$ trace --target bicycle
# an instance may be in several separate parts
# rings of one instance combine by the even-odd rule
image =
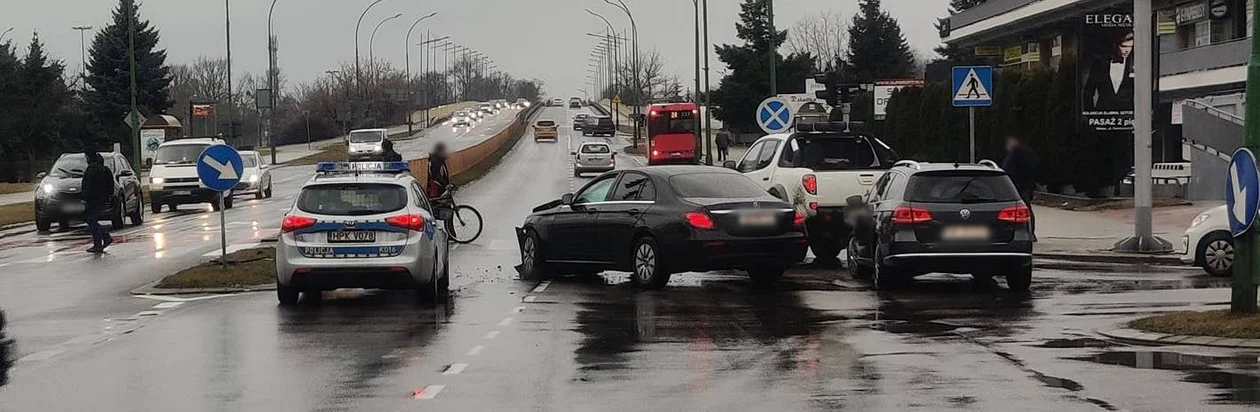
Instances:
[[[483,230],[482,217],[479,211],[472,206],[459,204],[454,200],[455,186],[451,184],[442,195],[432,200],[439,209],[451,209],[451,215],[445,219],[447,231],[454,242],[461,244],[467,244],[476,240]]]

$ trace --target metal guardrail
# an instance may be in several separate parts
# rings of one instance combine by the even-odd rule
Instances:
[[[1206,111],[1211,114],[1222,119],[1235,123],[1241,126],[1245,126],[1245,119],[1232,113],[1217,108],[1199,99],[1186,99],[1183,104]]]

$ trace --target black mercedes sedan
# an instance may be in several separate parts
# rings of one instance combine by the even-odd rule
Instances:
[[[773,285],[790,266],[804,259],[807,248],[803,216],[786,203],[770,195],[746,176],[728,169],[702,166],[655,166],[608,172],[591,181],[575,194],[565,194],[559,199],[537,207],[517,231],[522,257],[521,273],[529,278],[546,278],[554,275],[592,273],[607,270],[632,272],[631,282],[648,289],[662,289],[674,273],[728,269],[744,269],[758,286]]]

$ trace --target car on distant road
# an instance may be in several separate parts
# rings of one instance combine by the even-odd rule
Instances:
[[[224,194],[203,186],[198,178],[196,162],[203,151],[213,145],[226,144],[224,140],[208,138],[186,138],[164,141],[154,153],[154,160],[149,175],[149,190],[151,211],[156,214],[161,212],[161,206],[166,205],[171,211],[175,211],[178,205],[186,204],[209,203],[214,211],[220,210],[221,205],[229,209],[233,207],[233,199],[231,191]]]
[[[71,222],[84,221],[85,202],[82,197],[81,183],[87,164],[85,155],[81,153],[61,155],[48,172],[42,172],[37,175],[39,182],[36,187],[34,204],[36,228],[42,232],[50,231],[52,222],[58,222],[59,230],[69,230]],[[125,157],[117,153],[101,153],[106,166],[115,177],[115,193],[111,198],[101,216],[101,220],[109,220],[114,229],[122,228],[125,223],[124,219],[128,217],[133,225],[140,225],[143,221],[143,195],[138,175],[134,171]]]
[[[460,111],[453,114],[451,118],[451,123],[452,127],[471,127],[475,122],[471,114],[465,111]]]
[[[574,116],[572,120],[573,126],[573,130],[577,131],[581,131],[585,126],[586,122],[590,117],[590,115],[586,113],[579,113]]]
[[[558,107],[563,106],[564,102],[563,99],[559,98],[555,98],[550,100],[550,106]]]
[[[1231,276],[1235,257],[1234,242],[1230,232],[1227,214],[1228,210],[1226,205],[1221,205],[1202,212],[1193,219],[1182,238],[1183,248],[1185,252],[1181,258],[1183,262],[1196,265],[1202,268],[1208,273],[1215,276]]]
[[[489,116],[497,113],[498,109],[496,108],[494,103],[485,102],[487,103],[480,103],[476,109],[485,116]]]
[[[308,301],[318,299],[321,291],[342,288],[414,289],[424,300],[444,295],[449,285],[449,236],[440,221],[441,215],[430,203],[419,182],[411,176],[406,162],[365,162],[361,163],[322,163],[316,166],[316,175],[303,185],[294,203],[282,218],[280,235],[276,250],[277,297],[282,305],[296,305],[302,292]]]
[[[1030,288],[1032,277],[1032,235],[1030,223],[1031,211],[1022,200],[1007,174],[990,161],[977,164],[936,164],[901,161],[880,177],[866,196],[853,195],[849,198],[846,213],[855,232],[848,246],[849,267],[856,278],[872,277],[876,289],[892,289],[906,285],[919,275],[940,272],[972,275],[977,282],[985,282],[994,277],[1004,277],[1011,291],[1024,292]]]
[[[608,116],[591,116],[586,121],[582,129],[583,136],[615,136],[616,130],[612,118]]]
[[[354,130],[347,136],[349,160],[367,160],[376,158],[382,153],[384,140],[388,138],[388,132],[386,129],[377,128],[373,129],[366,129]]]
[[[580,109],[582,106],[582,99],[576,97],[572,97],[569,101],[569,108],[574,109]]]
[[[270,198],[272,195],[272,184],[270,166],[266,164],[260,153],[256,151],[239,151],[243,164],[243,171],[240,180],[233,190],[233,195],[246,194],[252,194],[257,199]]]
[[[554,141],[558,141],[558,126],[555,121],[547,119],[537,120],[534,126],[534,137],[535,141],[547,139]]]
[[[522,98],[518,98],[515,102],[515,105],[520,108],[528,108],[532,105],[531,104],[527,99]]]
[[[607,172],[616,169],[616,152],[614,152],[609,144],[602,142],[586,142],[581,144],[578,150],[570,153],[574,156],[574,176],[577,177],[584,173],[591,172]]]
[[[725,169],[702,166],[656,166],[608,172],[587,183],[575,194],[565,194],[559,199],[537,207],[516,230],[523,263],[518,268],[525,277],[534,279],[566,274],[588,274],[606,270],[631,271],[631,282],[647,289],[663,289],[674,273],[728,269],[746,269],[755,284],[767,287],[777,282],[786,269],[804,258],[806,245],[803,217],[788,204],[770,196],[747,177]]]

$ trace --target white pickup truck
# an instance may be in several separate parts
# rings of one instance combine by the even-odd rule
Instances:
[[[765,136],[755,141],[741,160],[724,162],[724,166],[742,172],[766,189],[771,194],[793,204],[796,209],[807,216],[806,225],[811,249],[818,258],[828,260],[835,259],[848,242],[852,232],[844,220],[844,207],[849,196],[865,194],[878,178],[896,162],[898,156],[890,147],[868,134],[824,130],[820,131],[811,130]]]

